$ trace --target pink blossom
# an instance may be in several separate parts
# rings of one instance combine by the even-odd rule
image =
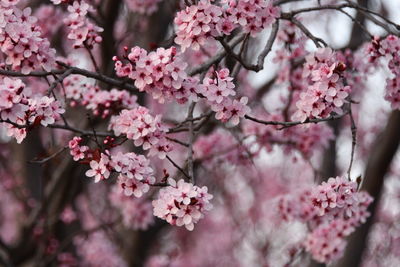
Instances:
[[[66,111],[59,105],[61,104],[52,97],[43,96],[45,97],[31,99],[29,105],[30,103],[30,111],[31,115],[28,121],[33,122],[39,120],[42,125],[45,126],[52,124],[57,120],[60,119],[60,114],[62,114]]]
[[[73,160],[76,161],[80,160],[85,158],[87,151],[88,153],[89,147],[87,146],[81,146],[82,138],[80,137],[75,137],[70,141],[69,142],[69,147],[71,156],[73,156]]]
[[[316,229],[310,234],[309,234],[305,243],[305,247],[308,252],[313,256],[313,258],[319,262],[330,263],[340,258],[343,254],[346,244],[346,242],[343,237],[347,236],[355,230],[344,221],[338,220],[334,220],[330,224],[321,226]]]
[[[73,46],[75,48],[86,47],[91,49],[95,44],[101,43],[102,39],[99,33],[103,32],[103,28],[99,27],[94,24],[87,18],[87,14],[89,11],[93,11],[90,5],[84,1],[73,1],[67,8],[69,15],[68,17],[64,19],[64,23],[71,29],[67,37],[74,41]],[[58,0],[55,4],[59,4]]]
[[[124,134],[130,139],[134,140],[134,144],[137,146],[142,146],[144,150],[150,150],[150,155],[156,155],[163,159],[166,153],[171,151],[172,147],[165,136],[167,129],[161,124],[161,116],[159,115],[155,117],[149,114],[149,110],[143,107],[139,107],[131,110],[124,110],[117,116],[112,117],[112,121],[110,128],[118,135]]]
[[[168,49],[160,48],[149,53],[145,50],[139,47],[133,47],[130,52],[125,58],[130,60],[125,64],[116,57],[114,58],[115,64],[115,69],[118,75],[122,77],[128,77],[135,81],[135,85],[140,91],[144,91],[150,94],[161,103],[175,98],[180,103],[184,103],[196,93],[186,89],[190,82],[192,84],[198,80],[192,78],[188,78],[185,70],[187,65],[180,56],[176,54],[176,48],[172,47]]]
[[[386,79],[386,87],[385,100],[389,101],[393,109],[400,109],[400,85],[399,81],[400,69],[400,56],[398,52],[400,47],[400,40],[397,36],[389,35],[383,41],[376,37],[368,47],[368,52],[370,55],[370,61],[374,61],[378,58],[386,57],[389,60],[388,65],[389,69],[395,77],[391,78]]]
[[[344,86],[344,72],[346,68],[343,62],[340,62],[338,58],[338,54],[329,48],[320,48],[314,53],[306,57],[306,62],[303,69],[303,77],[308,78],[311,80],[309,85],[305,92],[301,92],[300,97],[296,104],[297,109],[296,113],[292,116],[293,119],[299,121],[304,121],[308,118],[326,118],[333,112],[340,114],[342,111],[341,107],[348,101],[346,99],[351,91],[351,86]]]
[[[205,187],[200,188],[189,183],[184,182],[184,180],[180,180],[176,183],[173,179],[169,179],[169,186],[160,190],[158,199],[152,202],[154,209],[154,215],[165,220],[172,225],[185,226],[187,230],[192,231],[194,228],[194,224],[198,222],[203,216],[203,212],[210,210],[212,207],[208,200],[212,199],[212,195],[207,192],[207,188]]]
[[[149,191],[151,185],[155,183],[155,179],[153,176],[149,176],[139,181],[140,180],[130,178],[122,174],[121,173],[118,177],[118,181],[117,182],[119,186],[120,190],[120,192],[129,197],[133,195],[137,198],[139,198]]]
[[[101,154],[101,159],[98,161],[94,160],[90,161],[90,169],[84,174],[89,177],[94,177],[96,183],[102,180],[107,179],[108,179],[110,175],[109,166],[109,160],[107,155],[103,154]]]
[[[27,74],[36,69],[43,68],[48,71],[55,66],[55,50],[51,48],[48,40],[41,35],[40,28],[34,26],[38,19],[31,15],[31,8],[26,8],[22,10],[14,6],[19,1],[2,1],[0,22],[0,51],[4,53],[5,57],[5,63],[11,67],[11,69]]]

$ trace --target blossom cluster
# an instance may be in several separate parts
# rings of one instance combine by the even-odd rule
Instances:
[[[110,154],[109,150],[103,153],[95,150],[90,150],[88,146],[81,146],[82,139],[79,137],[74,137],[69,143],[70,153],[75,161],[81,160],[82,163],[89,162],[90,169],[85,172],[87,177],[93,177],[95,183],[108,179],[112,173],[118,173],[118,178],[117,183],[120,192],[127,196],[131,196],[133,195],[138,198],[149,191],[151,185],[155,183],[155,179],[153,175],[153,170],[150,166],[150,162],[144,155],[136,155],[134,152],[124,153],[119,152],[115,154]]]
[[[385,99],[390,102],[393,109],[400,109],[400,55],[399,51],[400,47],[400,39],[396,36],[390,35],[381,41],[378,37],[373,40],[368,47],[368,51],[370,55],[370,60],[374,61],[380,58],[384,57],[388,59],[388,67],[391,72],[394,76],[393,78],[388,78],[386,81],[386,88]]]
[[[303,69],[303,78],[310,78],[310,84],[306,91],[301,93],[296,105],[298,109],[294,115],[293,113],[293,119],[299,121],[304,121],[308,118],[326,118],[333,112],[340,114],[342,111],[341,107],[343,106],[351,90],[350,86],[345,85],[343,77],[343,73],[346,69],[346,65],[338,60],[337,59],[337,54],[330,48],[320,48],[314,53],[306,57],[306,62]]]
[[[79,1],[74,1],[69,4],[67,9],[69,13],[68,17],[64,19],[64,23],[69,27],[69,33],[67,38],[73,41],[73,47],[76,48],[87,47],[85,48],[91,49],[94,45],[102,42],[102,38],[99,34],[104,31],[102,28],[92,23],[87,17],[88,11],[93,11],[92,5],[91,7],[86,1],[83,0]],[[51,0],[55,4],[59,4],[65,1],[55,0]]]
[[[184,10],[178,12],[174,20],[176,27],[176,35],[175,41],[181,48],[184,52],[188,47],[198,51],[200,46],[204,45],[209,39],[226,35],[230,35],[235,28],[242,27],[244,32],[249,33],[253,36],[265,28],[272,24],[279,15],[279,8],[273,6],[273,1],[255,0],[246,0],[222,1],[222,3],[227,3],[221,6],[212,3],[208,0],[201,0],[195,5],[190,5]]]
[[[149,191],[151,185],[155,183],[155,179],[153,175],[153,170],[150,166],[150,162],[145,156],[141,155],[137,155],[132,152],[128,153],[119,153],[111,156],[111,165],[115,171],[119,173],[118,179],[118,183],[120,190],[124,195],[129,196],[133,195],[138,198]]]
[[[373,199],[366,193],[357,191],[358,184],[356,182],[350,181],[343,177],[337,177],[335,178],[331,178],[326,182],[324,182],[313,191],[311,198],[314,207],[318,213],[318,216],[323,216],[329,218],[339,218],[351,221],[354,226],[357,226],[360,222],[364,222],[369,215],[366,209]]]
[[[157,11],[158,7],[158,4],[162,1],[160,0],[125,0],[125,2],[128,8],[132,11],[137,13],[146,15],[150,15],[156,11]]]
[[[345,221],[338,219],[340,220],[335,220],[326,225],[322,225],[318,227],[312,232],[307,236],[306,240],[304,245],[306,250],[311,254],[316,261],[321,262],[328,263],[338,259],[342,256],[346,246],[346,241],[344,238],[352,233],[355,229],[349,225],[349,223]]]
[[[145,150],[149,150],[149,156],[157,155],[161,159],[166,158],[166,154],[172,150],[172,146],[166,137],[167,128],[161,123],[161,115],[152,116],[147,108],[141,106],[130,110],[122,110],[119,115],[111,117],[109,129],[114,131],[117,136],[123,134],[129,139],[133,139],[136,146],[141,146]]]
[[[248,99],[247,97],[242,97],[239,99],[233,99],[228,96],[232,95],[233,96],[237,93],[233,90],[236,86],[232,83],[233,78],[229,76],[229,70],[225,68],[215,72],[215,77],[213,78],[207,77],[204,79],[201,93],[206,97],[207,101],[211,106],[212,110],[216,112],[216,119],[220,120],[223,122],[229,122],[236,126],[239,122],[239,119],[243,117],[251,110],[247,105]]]
[[[70,150],[70,153],[73,158],[74,161],[78,161],[83,159],[86,157],[88,157],[87,153],[89,153],[89,147],[81,144],[83,140],[81,137],[73,137],[73,139],[69,141],[68,145]]]
[[[88,82],[88,80],[79,75],[71,75],[64,79],[63,83],[66,97],[71,100],[70,105],[75,106],[79,104],[92,111],[93,115],[105,118],[119,113],[123,109],[131,109],[137,106],[137,96],[131,95],[128,91],[113,89],[109,91],[99,89],[99,87]]]
[[[160,48],[149,53],[144,49],[136,46],[132,48],[129,54],[124,57],[129,61],[125,64],[116,57],[114,57],[115,63],[116,74],[121,77],[129,77],[135,81],[135,85],[140,91],[144,91],[150,94],[161,103],[165,103],[165,100],[175,99],[181,103],[185,103],[188,99],[190,92],[186,89],[190,80],[185,82],[185,87],[184,82],[187,77],[185,70],[187,65],[177,53],[175,46],[168,49]]]
[[[311,189],[302,190],[298,195],[279,199],[278,208],[284,220],[291,220],[296,219],[309,224],[310,231],[304,244],[306,251],[310,252],[315,260],[326,263],[331,262],[340,258],[344,250],[346,243],[344,238],[352,233],[360,224],[365,222],[369,215],[367,208],[373,199],[365,192],[357,192],[357,182],[350,181],[343,177],[337,177],[335,178],[329,178],[328,181]]]
[[[5,64],[10,66],[12,70],[20,71],[24,74],[28,74],[33,70],[42,68],[49,71],[54,66],[55,60],[55,50],[51,48],[48,40],[42,36],[40,27],[36,25],[37,17],[31,16],[32,8],[26,8],[22,10],[15,6],[18,1],[1,1],[0,6],[0,50],[5,56]]]
[[[19,144],[26,136],[27,130],[26,128],[29,124],[34,126],[39,124],[46,126],[53,123],[60,118],[61,114],[65,112],[60,103],[52,97],[42,96],[39,94],[31,94],[30,90],[25,90],[25,84],[19,79],[5,77],[0,79],[0,118],[6,122],[7,134],[16,138]]]
[[[226,122],[230,122],[234,125],[239,124],[239,119],[249,112],[249,107],[246,106],[247,102],[247,98],[233,99],[229,96],[235,96],[233,78],[229,76],[229,70],[225,68],[211,73],[200,83],[199,79],[195,77],[188,77],[185,71],[187,65],[176,51],[176,48],[172,47],[168,49],[160,48],[149,53],[145,50],[139,47],[133,47],[126,57],[127,63],[125,64],[115,56],[115,69],[118,76],[123,77],[128,77],[135,81],[135,85],[140,91],[144,91],[150,94],[162,104],[167,100],[175,99],[179,103],[186,103],[188,100],[197,101],[203,97],[206,101],[216,113],[216,119]]]
[[[94,182],[96,183],[102,180],[108,179],[110,176],[111,172],[110,172],[112,168],[111,163],[109,156],[103,153],[101,153],[99,159],[94,159],[90,161],[89,166],[90,164],[90,169],[86,171],[85,175],[88,177],[92,177],[94,178]]]
[[[30,98],[28,103],[29,107],[29,122],[31,123],[38,122],[42,125],[46,127],[50,124],[54,124],[56,120],[60,120],[60,114],[62,114],[66,111],[60,106],[60,103],[53,98],[55,97],[42,96],[42,97],[38,96],[36,97]]]
[[[154,215],[165,220],[172,225],[181,226],[185,226],[187,230],[192,231],[194,228],[194,224],[198,222],[204,215],[204,212],[209,210],[213,207],[209,201],[214,197],[206,191],[208,191],[206,186],[201,188],[190,183],[188,183],[181,179],[177,182],[170,178],[168,180],[169,186],[160,190],[158,199],[157,199],[152,202],[154,209]]]

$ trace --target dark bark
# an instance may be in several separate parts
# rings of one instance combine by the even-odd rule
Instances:
[[[395,110],[391,114],[386,127],[382,133],[376,139],[370,154],[361,189],[366,191],[374,198],[374,202],[370,205],[369,210],[371,214],[366,223],[357,229],[355,233],[351,236],[344,256],[340,262],[335,266],[342,267],[355,267],[360,266],[364,250],[366,246],[368,233],[373,223],[377,208],[380,198],[385,176],[389,169],[391,163],[400,143],[400,111]]]
[[[111,58],[116,55],[116,51],[114,33],[115,24],[117,20],[121,6],[121,0],[106,0],[102,8],[102,13],[104,17],[104,22],[102,26],[104,30],[102,33],[101,54],[101,69],[102,73],[109,76],[113,73],[113,67],[114,63]]]

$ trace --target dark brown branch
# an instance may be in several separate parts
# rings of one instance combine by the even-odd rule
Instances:
[[[193,117],[193,113],[196,103],[197,102],[192,102],[189,107],[187,118],[187,119],[189,122],[189,145],[188,150],[189,148],[188,157],[188,174],[190,178],[190,182],[194,184],[195,182],[193,164],[193,148],[194,136]]]
[[[53,70],[48,72],[42,71],[32,72],[28,74],[24,74],[20,72],[12,71],[8,70],[0,69],[0,75],[8,76],[13,77],[45,77],[59,74],[61,75],[68,71],[72,73],[69,74],[76,74],[95,79],[116,87],[134,92],[138,91],[136,87],[130,84],[123,80],[118,80],[102,74],[71,66],[59,61],[56,63],[65,68],[61,70]]]
[[[93,72],[68,65],[62,62],[58,61],[56,63],[63,67],[68,69],[72,69],[72,74],[78,74],[89,78],[93,78],[99,81],[101,81],[110,85],[115,86],[122,89],[126,89],[131,91],[133,92],[137,92],[137,88],[131,84],[127,83],[123,80],[118,80],[102,74],[100,73]]]
[[[189,76],[193,76],[197,74],[201,73],[207,70],[213,65],[221,60],[225,57],[227,53],[225,49],[220,49],[222,50],[218,51],[216,55],[208,60],[200,66],[188,71]],[[233,38],[233,40],[229,43],[229,47],[233,48],[238,44],[245,38],[245,34],[241,34]]]
[[[350,162],[347,173],[348,173],[348,179],[351,180],[351,171],[354,158],[355,149],[356,145],[357,137],[357,129],[352,112],[351,103],[349,105],[349,114],[351,126],[352,145],[351,152]]]
[[[229,44],[225,42],[223,38],[218,38],[219,42],[221,43],[228,55],[229,55],[236,59],[244,68],[257,72],[263,70],[264,66],[264,62],[266,57],[269,53],[271,50],[277,35],[277,33],[279,29],[279,20],[278,20],[273,24],[270,35],[265,47],[259,55],[257,59],[257,64],[250,64],[246,63],[244,59],[241,57],[241,53],[237,54],[234,52],[233,48]]]
[[[47,157],[40,159],[34,159],[29,161],[29,163],[31,163],[42,164],[47,162],[56,157],[68,148],[69,147],[62,147],[62,148],[58,150],[58,151]]]
[[[71,69],[68,70],[63,73],[63,74],[56,78],[56,79],[51,85],[48,90],[48,94],[49,94],[56,88],[59,83],[62,83],[65,78],[71,74],[72,74],[73,70]]]
[[[339,119],[346,115],[349,112],[344,112],[343,114],[337,115],[333,115],[327,118],[317,119],[308,119],[303,122],[299,121],[288,122],[272,121],[266,121],[255,118],[248,115],[245,115],[244,117],[249,120],[262,124],[267,125],[279,125],[284,126],[284,128],[290,127],[303,124],[313,123],[317,123],[335,120]]]
[[[316,46],[317,47],[321,47],[321,43],[322,44],[326,47],[328,46],[326,42],[322,39],[313,35],[299,20],[294,17],[288,19],[299,28],[307,37],[313,41]]]

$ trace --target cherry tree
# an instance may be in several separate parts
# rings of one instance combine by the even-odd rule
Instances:
[[[0,259],[2,266],[149,266],[398,266],[400,262],[400,234],[398,222],[400,217],[400,158],[396,154],[400,139],[400,27],[396,19],[400,6],[384,0],[46,0],[2,0],[0,4]]]

